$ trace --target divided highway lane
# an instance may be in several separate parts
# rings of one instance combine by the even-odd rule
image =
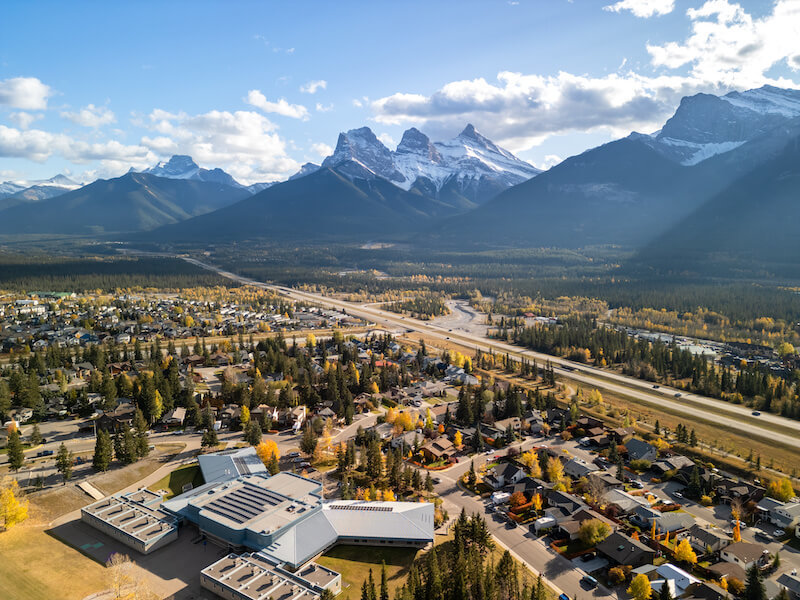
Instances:
[[[256,281],[191,258],[181,257],[186,261],[240,283],[277,291],[295,300],[311,302],[332,308],[343,310],[352,315],[370,320],[379,325],[420,332],[435,338],[457,342],[485,352],[490,350],[543,361],[550,361],[556,371],[576,381],[637,399],[642,402],[659,406],[690,418],[698,418],[713,422],[744,434],[800,449],[800,422],[767,413],[755,418],[747,408],[693,394],[686,394],[674,388],[664,387],[654,390],[651,383],[582,365],[560,358],[520,348],[507,343],[459,332],[451,332],[435,325],[368,306]],[[774,431],[761,427],[758,422],[775,424],[792,432],[788,434]],[[674,397],[681,392],[680,401]]]

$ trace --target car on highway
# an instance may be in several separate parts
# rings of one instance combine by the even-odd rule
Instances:
[[[435,484],[440,484],[442,481],[440,477],[434,477],[433,479],[432,477],[432,482]]]
[[[761,416],[761,412],[759,411],[753,411],[751,414],[754,416]]]
[[[55,455],[53,450],[42,450],[38,452],[36,456],[39,457],[43,457]]]
[[[659,389],[660,386],[658,385],[654,385],[653,384],[652,389]]]
[[[675,398],[679,398],[683,395],[682,394],[678,392],[679,393],[675,393],[674,396]]]
[[[589,575],[585,575],[585,576],[581,578],[581,585],[590,589],[592,589],[598,586],[598,581],[593,577]]]

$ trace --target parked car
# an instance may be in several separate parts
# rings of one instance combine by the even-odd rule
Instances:
[[[678,398],[682,396],[682,394],[678,392],[679,393],[675,393],[674,396],[676,398]]]
[[[731,520],[731,526],[734,527],[738,524],[741,531],[747,528],[747,526],[744,522],[735,520]]]
[[[589,552],[584,554],[581,556],[581,561],[586,562],[593,560],[596,556],[597,555],[593,552]]]
[[[53,450],[42,450],[38,452],[36,456],[39,457],[43,457],[55,455]]]
[[[781,529],[775,529],[777,530],[773,531],[773,536],[777,538],[781,538],[785,536],[786,534],[785,530]]]
[[[598,581],[593,577],[589,575],[585,575],[585,576],[581,578],[581,584],[586,587],[592,589],[598,586]]]
[[[750,414],[757,417],[761,415],[760,411],[754,411]]]
[[[674,493],[673,491],[673,496],[677,498],[683,498],[683,496],[680,492],[676,491]]]
[[[570,600],[569,596],[567,594],[563,593],[559,595],[558,600]]]
[[[632,486],[638,489],[643,489],[644,487],[644,483],[638,480],[632,480],[631,483]]]
[[[652,388],[655,389],[659,389],[660,386],[658,385],[653,385]]]
[[[436,484],[440,484],[442,480],[441,479],[440,477],[433,477],[432,480],[433,483]]]
[[[519,526],[517,522],[513,519],[509,518],[506,525],[508,529],[514,529],[518,527]]]

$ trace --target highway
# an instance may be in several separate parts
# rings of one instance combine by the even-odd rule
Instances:
[[[418,332],[445,341],[449,340],[485,352],[506,353],[518,358],[536,359],[541,364],[549,360],[556,372],[577,382],[633,398],[641,402],[654,405],[691,419],[702,419],[728,428],[746,435],[800,449],[800,422],[771,414],[753,415],[749,408],[663,386],[655,389],[651,383],[522,348],[470,332],[449,330],[436,324],[398,315],[375,307],[327,297],[322,295],[256,281],[192,258],[180,257],[188,262],[240,283],[274,290],[294,300],[310,302],[327,307],[343,310],[352,315],[374,322],[380,326],[402,329],[406,333]],[[786,433],[763,427],[762,422],[782,428]]]

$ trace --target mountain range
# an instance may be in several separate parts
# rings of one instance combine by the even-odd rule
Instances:
[[[0,210],[13,206],[30,202],[36,202],[57,196],[82,186],[61,173],[49,179],[27,182],[8,182],[0,183]]]
[[[162,241],[254,239],[364,241],[389,238],[418,246],[545,247],[573,248],[609,244],[638,250],[631,264],[650,272],[708,272],[714,264],[751,257],[751,272],[769,263],[768,273],[788,273],[800,247],[795,231],[798,215],[793,199],[800,196],[800,91],[767,87],[719,96],[699,94],[685,98],[659,131],[651,134],[635,133],[569,158],[543,173],[478,133],[471,124],[450,141],[434,142],[415,127],[406,131],[395,150],[388,149],[367,126],[340,133],[334,152],[319,165],[309,162],[284,182],[244,186],[220,169],[202,169],[188,156],[176,156],[143,172],[92,184],[47,200],[0,209],[0,231],[77,233],[150,230],[139,238]],[[760,240],[753,233],[770,229],[769,240]]]

